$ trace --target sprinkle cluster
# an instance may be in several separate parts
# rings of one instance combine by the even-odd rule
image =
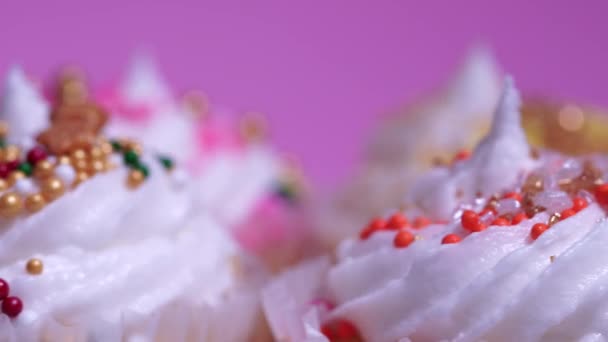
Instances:
[[[600,172],[590,160],[584,160],[579,162],[581,167],[567,177],[558,177],[554,180],[550,177],[543,178],[539,173],[530,173],[517,190],[494,195],[487,198],[477,198],[475,205],[457,212],[452,223],[457,228],[454,232],[444,235],[441,240],[441,244],[453,244],[461,242],[469,234],[483,231],[491,227],[514,226],[533,217],[540,212],[549,212],[550,216],[547,222],[540,222],[533,225],[530,230],[530,241],[536,240],[555,223],[570,218],[588,206],[590,202],[595,201],[604,206],[608,206],[608,184],[604,184]],[[377,231],[396,231],[393,242],[395,248],[403,248],[407,247],[420,238],[412,233],[412,230],[422,229],[433,223],[439,224],[444,222],[434,222],[424,216],[417,216],[411,225],[404,213],[399,212],[392,215],[386,220],[382,218],[373,218],[361,231],[359,237],[363,240],[367,239]],[[557,210],[550,205],[550,200],[542,199],[545,191],[548,195],[544,197],[560,196],[561,209]],[[469,158],[469,153],[459,152],[454,159],[454,163]],[[570,166],[571,161],[563,161],[563,168],[557,170],[556,174],[564,173]],[[563,203],[569,203],[564,209]]]
[[[1,309],[3,313],[11,318],[16,318],[21,312],[23,308],[23,304],[20,298],[15,296],[10,296],[10,287],[8,282],[0,278],[0,295]]]

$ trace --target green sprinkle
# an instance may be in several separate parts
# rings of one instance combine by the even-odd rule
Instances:
[[[122,150],[122,146],[119,141],[115,140],[111,140],[110,142],[112,146],[113,151],[116,152],[121,152]]]
[[[30,176],[32,175],[33,169],[32,165],[30,163],[26,162],[23,163],[22,163],[18,166],[18,170],[24,173],[25,175]]]
[[[280,198],[281,198],[287,202],[292,204],[296,202],[297,202],[297,195],[295,189],[294,189],[287,184],[286,184],[282,182],[277,182],[279,183],[275,185],[275,194]]]
[[[139,157],[135,151],[129,150],[130,151],[125,151],[123,155],[123,159],[125,164],[131,167],[136,167],[139,163]]]
[[[149,175],[149,168],[145,165],[140,163],[135,166],[135,169],[139,170],[144,176],[146,179]]]
[[[158,156],[158,158],[161,163],[166,170],[172,170],[174,166],[174,163],[172,159],[166,156]]]
[[[8,145],[7,144],[5,139],[0,139],[0,148],[4,148]]]

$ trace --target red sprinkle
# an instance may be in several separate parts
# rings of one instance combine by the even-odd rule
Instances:
[[[399,213],[394,213],[390,218],[386,224],[386,228],[389,229],[395,230],[407,227],[408,223],[407,219],[403,214]]]
[[[358,332],[355,326],[350,322],[345,320],[342,320],[337,323],[337,334],[339,338],[345,339],[349,339],[354,338],[358,336]]]
[[[444,236],[442,240],[442,244],[453,244],[458,243],[462,240],[459,235],[453,234],[448,234]]]
[[[367,226],[361,231],[360,236],[361,239],[364,240],[370,237],[376,231],[384,229],[386,226],[386,222],[381,218],[376,218],[372,220],[371,220]]]
[[[346,320],[337,320],[335,321],[327,322],[323,324],[321,328],[321,332],[332,342],[337,341],[348,341],[360,338],[359,332],[355,326],[350,322]]]
[[[492,213],[495,215],[497,215],[497,211],[494,207],[488,206],[486,206],[479,214],[480,217],[485,215],[486,214],[491,212]]]
[[[21,312],[23,308],[23,305],[21,300],[17,297],[7,297],[2,301],[2,305],[1,308],[3,313],[12,318],[14,318],[18,316]]]
[[[324,336],[331,341],[335,339],[336,337],[333,327],[328,323],[326,323],[321,326],[321,331]]]
[[[497,217],[491,224],[491,225],[496,226],[506,226],[510,225],[510,223],[506,218],[502,217]]]
[[[588,205],[588,204],[587,200],[581,197],[576,197],[572,199],[573,203],[572,209],[576,211],[577,212],[587,207]]]
[[[550,227],[546,224],[542,223],[535,223],[531,230],[530,235],[533,240],[535,240],[546,231]]]
[[[512,219],[511,223],[512,225],[516,225],[529,218],[527,216],[525,213],[521,212],[521,213],[516,214]]]
[[[597,186],[595,189],[594,193],[597,200],[600,204],[604,205],[608,204],[608,183],[606,184],[602,184]]]
[[[15,170],[19,167],[20,163],[20,161],[18,160],[14,160],[7,162],[7,165],[10,171],[14,171]]]
[[[5,178],[7,178],[12,170],[9,168],[8,163],[0,163],[0,177]]]
[[[520,193],[516,192],[509,192],[503,195],[503,199],[507,199],[510,198],[515,199],[520,202],[523,200],[523,196]]]
[[[27,152],[27,161],[33,165],[34,165],[38,162],[47,158],[47,154],[45,149],[41,146],[36,146]]]
[[[473,211],[471,210],[465,210],[462,215],[461,219],[461,223],[464,229],[468,230],[472,232],[478,232],[484,230],[486,227],[480,221],[479,215]]]
[[[460,150],[454,157],[453,162],[465,160],[470,158],[471,154],[471,152],[467,150]]]
[[[420,216],[415,218],[412,224],[412,228],[416,229],[420,229],[425,227],[431,224],[431,220],[423,216]]]
[[[0,301],[3,300],[8,297],[10,291],[10,287],[8,283],[3,279],[0,278]]]
[[[414,242],[415,238],[413,234],[406,230],[400,230],[396,235],[394,239],[394,246],[397,248],[403,248],[407,247],[413,242]]]
[[[560,219],[564,220],[576,214],[576,211],[573,209],[566,209],[560,213]]]

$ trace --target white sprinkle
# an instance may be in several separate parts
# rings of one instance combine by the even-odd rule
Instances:
[[[24,179],[19,179],[15,184],[15,189],[18,193],[23,194],[31,194],[37,192],[38,190],[37,186],[35,185],[31,179],[27,178],[22,178]]]
[[[181,188],[187,183],[188,177],[187,173],[182,169],[180,168],[181,169],[176,169],[171,172],[171,176],[174,183],[178,188]]]
[[[72,184],[76,176],[76,173],[74,169],[71,165],[67,164],[61,164],[56,167],[55,170],[56,175],[65,183],[63,184]]]

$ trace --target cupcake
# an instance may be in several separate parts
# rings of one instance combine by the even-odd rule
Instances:
[[[446,85],[431,96],[389,116],[373,134],[362,163],[353,177],[336,193],[328,204],[324,203],[319,210],[319,234],[329,246],[333,245],[349,234],[354,233],[353,229],[369,216],[381,214],[384,208],[398,206],[404,203],[403,193],[409,190],[413,180],[436,165],[450,163],[469,156],[471,150],[490,129],[493,110],[499,98],[501,73],[489,51],[479,48],[472,50],[468,58],[453,78]],[[522,124],[530,145],[540,148],[546,148],[574,155],[599,152],[608,153],[608,115],[604,109],[593,106],[564,101],[551,100],[540,96],[526,96],[521,107]]]
[[[258,308],[252,264],[213,216],[193,206],[193,196],[187,183],[179,175],[180,164],[168,166],[165,159],[139,142],[103,135],[108,116],[102,107],[88,99],[85,85],[77,79],[68,77],[63,79],[52,105],[48,104],[18,68],[10,72],[2,101],[0,147],[0,341],[242,341],[250,338],[255,326]]]
[[[433,96],[427,97],[403,110],[392,114],[380,124],[372,136],[363,158],[363,163],[357,169],[353,176],[330,200],[319,209],[319,234],[326,244],[331,246],[354,232],[353,228],[371,216],[381,213],[384,208],[401,205],[403,201],[403,194],[415,178],[438,163],[448,162],[456,155],[466,156],[469,150],[488,130],[492,113],[500,96],[500,73],[489,51],[481,48],[473,49],[468,58],[449,82],[443,88],[436,91]]]
[[[109,133],[138,138],[159,152],[175,154],[178,161],[186,165],[196,196],[197,206],[212,213],[218,220],[227,226],[245,249],[261,256],[273,265],[281,264],[299,255],[299,240],[304,238],[306,224],[301,212],[303,187],[302,177],[293,161],[280,157],[268,142],[264,117],[258,114],[235,115],[233,111],[211,107],[204,94],[193,92],[187,93],[180,99],[173,95],[149,57],[139,56],[134,61],[124,81],[109,91],[100,92],[99,99],[110,108],[113,119],[108,129]]]
[[[342,242],[337,249],[335,263],[328,259],[315,260],[286,272],[273,281],[264,291],[265,310],[276,338],[303,341],[574,341],[600,341],[608,338],[605,301],[608,258],[608,225],[605,220],[608,201],[608,156],[594,154],[571,156],[552,150],[538,150],[530,148],[521,124],[519,95],[512,82],[507,80],[489,132],[475,148],[470,157],[434,168],[412,183],[411,190],[403,195],[408,205],[400,210],[387,208],[387,216],[373,219],[357,236]]]

